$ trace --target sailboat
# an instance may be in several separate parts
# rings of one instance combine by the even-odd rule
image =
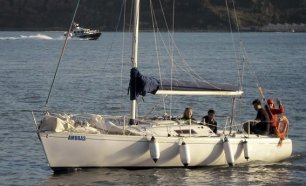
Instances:
[[[235,106],[235,100],[243,94],[241,86],[220,83],[216,84],[198,80],[193,82],[170,80],[159,80],[142,75],[137,67],[138,55],[139,0],[134,1],[134,26],[132,42],[132,67],[130,73],[130,88],[131,114],[116,116],[93,114],[74,114],[45,112],[42,120],[38,123],[33,111],[32,114],[39,138],[50,167],[55,171],[72,168],[105,167],[137,168],[188,167],[216,166],[225,165],[233,166],[237,164],[256,162],[276,162],[284,160],[290,157],[292,153],[292,142],[287,135],[283,136],[280,143],[280,137],[273,135],[263,135],[253,134],[249,131],[234,130],[234,126],[243,126],[234,122],[233,116],[229,117],[223,130],[218,133],[214,133],[209,126],[193,120],[184,120],[167,115],[162,115],[158,117],[138,116],[136,111],[137,107],[137,99],[139,95],[145,96],[148,92],[157,95],[219,96],[232,98],[233,110]]]

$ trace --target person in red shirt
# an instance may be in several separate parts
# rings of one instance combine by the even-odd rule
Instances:
[[[277,134],[276,127],[277,127],[276,124],[277,126],[278,115],[283,113],[284,112],[285,112],[284,108],[279,99],[277,99],[277,103],[279,108],[276,108],[274,102],[272,98],[270,98],[267,100],[267,104],[268,106],[266,108],[268,114],[270,119],[271,125],[270,130],[271,128],[271,133],[273,134]]]

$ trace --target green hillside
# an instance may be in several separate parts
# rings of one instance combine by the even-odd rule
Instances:
[[[0,30],[65,30],[69,27],[76,4],[77,0],[0,0]],[[236,0],[234,2],[239,22],[239,26],[242,30],[251,31],[286,31],[291,28],[297,31],[306,31],[306,0]],[[182,31],[227,31],[229,28],[229,21],[225,0],[175,0],[175,29]],[[98,28],[104,31],[113,31],[118,27],[121,31],[124,24],[126,30],[128,30],[131,24],[131,0],[127,0],[126,12],[125,17],[121,16],[119,20],[119,15],[122,5],[122,0],[82,0],[77,13],[76,20],[81,26],[94,28]],[[172,13],[173,0],[152,0],[159,28],[166,29],[166,24],[164,24],[162,13],[163,12],[170,28],[172,24]],[[149,6],[149,0],[141,0],[141,21],[140,25],[142,30],[148,30],[152,29],[151,18],[151,14]],[[231,11],[231,22],[236,24],[233,12],[233,1],[228,0],[228,6]],[[159,7],[161,1],[163,10]],[[125,19],[125,24],[122,23]]]

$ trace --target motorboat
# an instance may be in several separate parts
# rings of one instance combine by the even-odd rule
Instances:
[[[74,38],[78,38],[92,40],[97,40],[101,36],[101,32],[98,30],[94,30],[86,28],[80,27],[78,23],[73,23],[73,25],[72,29],[69,33],[68,36]],[[68,32],[65,32],[64,35],[66,37]]]

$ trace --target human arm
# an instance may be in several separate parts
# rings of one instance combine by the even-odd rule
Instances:
[[[275,108],[271,109],[272,114],[275,114],[273,115],[277,114],[281,114],[285,112],[284,108],[279,99],[277,101],[279,108],[277,109]]]
[[[281,113],[285,112],[283,105],[282,105],[280,100],[278,99],[277,98],[277,102],[279,106],[279,110]]]

